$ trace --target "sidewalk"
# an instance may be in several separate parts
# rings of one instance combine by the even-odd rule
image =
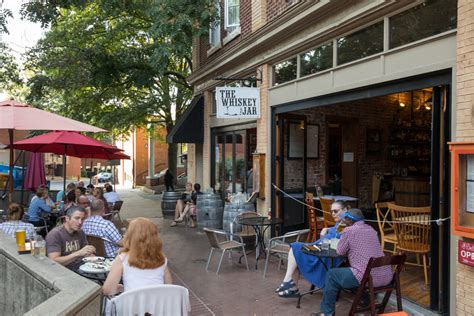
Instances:
[[[238,264],[238,254],[234,253],[234,263],[226,256],[223,261],[219,275],[215,274],[219,256],[215,254],[208,273],[205,268],[210,248],[206,236],[197,232],[197,229],[186,228],[181,224],[173,228],[169,226],[171,221],[162,217],[160,206],[161,195],[148,194],[137,190],[118,190],[118,194],[124,202],[121,213],[123,218],[130,219],[141,216],[150,218],[157,224],[163,241],[164,247],[174,279],[174,283],[183,285],[189,289],[192,308],[192,315],[308,315],[312,312],[318,311],[321,298],[321,293],[305,296],[301,302],[301,309],[296,308],[297,298],[286,299],[280,298],[273,290],[278,287],[284,276],[284,269],[277,271],[277,259],[270,260],[267,277],[263,278],[264,259],[259,261],[259,269],[255,271],[255,254],[249,255],[249,271],[247,271],[244,264]],[[337,304],[337,314],[342,315],[347,315],[352,299],[343,293]],[[304,280],[300,280],[299,287],[301,291],[306,291],[310,288],[310,284]]]

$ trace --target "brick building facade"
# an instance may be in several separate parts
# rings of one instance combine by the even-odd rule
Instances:
[[[265,216],[270,208],[274,215],[288,220],[288,214],[298,211],[285,209],[286,202],[271,188],[274,183],[288,191],[304,193],[318,183],[327,183],[333,175],[332,168],[342,170],[342,194],[358,197],[358,208],[371,209],[376,200],[373,180],[375,174],[389,175],[395,179],[422,178],[428,189],[421,201],[432,204],[432,219],[449,217],[452,211],[450,205],[441,204],[434,199],[448,200],[449,188],[445,188],[449,175],[446,166],[448,141],[472,141],[474,137],[472,101],[474,47],[472,37],[474,4],[468,0],[428,1],[298,1],[270,0],[240,1],[240,26],[226,29],[228,0],[221,2],[221,16],[218,37],[195,39],[193,57],[195,69],[189,80],[195,87],[195,94],[204,99],[203,144],[190,144],[188,152],[189,180],[203,184],[204,189],[215,188],[219,181],[219,158],[216,154],[220,136],[234,137],[234,146],[240,146],[235,135],[256,135],[255,153],[265,154],[265,198],[257,198],[257,211]],[[439,240],[432,244],[430,280],[425,288],[425,300],[415,300],[427,315],[429,310],[446,314],[471,315],[474,307],[469,295],[470,282],[474,276],[472,268],[456,263],[456,239],[447,226],[440,228],[433,224],[431,234]],[[220,80],[224,78],[244,78],[254,77],[260,92],[261,116],[257,119],[220,119],[215,116],[214,91],[216,87],[240,83]],[[289,159],[289,124],[300,124],[304,131],[310,125],[318,125],[317,142],[305,146],[317,146],[318,157],[314,159]],[[342,131],[340,167],[334,165],[330,158],[332,130],[338,128]],[[247,160],[251,159],[253,153],[247,152]]]

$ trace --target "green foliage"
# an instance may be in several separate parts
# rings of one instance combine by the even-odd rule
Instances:
[[[15,59],[7,45],[1,41],[1,36],[0,39],[0,92],[3,90],[9,90],[18,85],[22,83],[20,77],[18,66],[16,63]],[[0,35],[3,33],[8,33],[7,23],[7,19],[12,17],[12,12],[9,10],[0,8]]]
[[[51,29],[35,48],[29,52],[27,67],[36,74],[28,81],[31,91],[29,102],[39,102],[62,114],[121,133],[129,132],[130,126],[145,126],[149,121],[165,125],[168,131],[174,125],[171,108],[176,106],[176,118],[182,114],[192,95],[192,89],[186,80],[191,71],[191,58],[192,36],[208,28],[200,27],[211,19],[213,8],[205,1],[55,1],[54,5],[44,1],[29,1],[23,8],[23,14],[32,20],[51,25]]]

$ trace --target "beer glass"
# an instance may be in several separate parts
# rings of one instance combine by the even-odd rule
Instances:
[[[26,235],[26,231],[24,230],[16,230],[15,232],[16,242],[18,246],[25,246]]]

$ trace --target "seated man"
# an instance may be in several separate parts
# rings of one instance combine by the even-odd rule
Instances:
[[[323,298],[320,306],[321,312],[311,314],[321,316],[334,314],[337,295],[340,289],[357,289],[363,276],[369,260],[372,257],[383,257],[384,255],[376,231],[370,226],[364,223],[364,217],[362,213],[359,209],[351,209],[342,215],[344,222],[347,226],[341,234],[341,238],[337,246],[337,254],[347,256],[350,264],[350,268],[335,268],[328,271],[323,294]],[[374,287],[378,287],[386,285],[390,283],[393,277],[393,273],[390,266],[385,266],[376,268],[371,271]]]
[[[91,211],[91,216],[85,220],[82,228],[86,235],[92,235],[101,237],[109,241],[104,242],[107,257],[116,257],[119,248],[117,244],[121,244],[122,237],[118,230],[112,222],[103,218],[103,216],[105,213],[104,204],[102,200],[97,199],[92,202],[90,207]]]
[[[114,203],[120,200],[119,196],[118,195],[114,190],[113,192],[113,186],[109,184],[106,184],[104,187],[106,192],[104,194],[104,198],[106,199],[107,203]]]
[[[56,202],[61,202],[63,200],[63,196],[65,196],[68,192],[73,191],[77,188],[76,187],[75,183],[69,183],[66,187],[66,191],[61,190],[61,191],[58,192],[56,198]]]
[[[90,202],[86,195],[81,195],[78,199],[77,205],[80,207],[84,208],[86,211],[86,218],[90,217],[91,215]]]
[[[82,257],[90,256],[95,253],[95,248],[92,246],[87,244],[87,240],[85,234],[81,229],[85,214],[85,210],[77,206],[72,206],[67,211],[65,224],[52,230],[46,237],[46,249],[48,257],[58,263],[74,271],[78,269],[81,264]]]

